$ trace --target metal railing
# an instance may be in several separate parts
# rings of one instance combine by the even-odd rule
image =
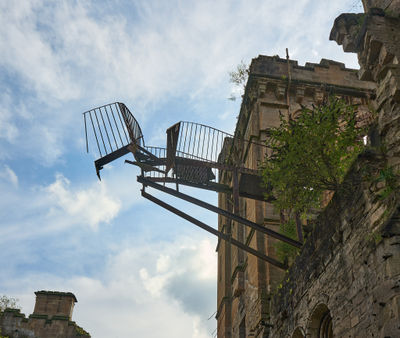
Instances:
[[[85,129],[86,143],[86,149],[89,153],[89,138],[97,145],[97,150],[100,158],[107,155],[133,142],[133,143],[144,146],[144,141],[142,132],[140,126],[127,107],[123,103],[115,102],[116,103],[109,104],[92,109],[83,113]],[[88,129],[92,129],[92,134],[89,136]]]
[[[224,145],[225,138],[230,138],[234,137],[230,134],[215,128],[197,123],[185,121],[181,121],[179,124],[179,139],[178,137],[176,152],[180,154],[180,156],[194,158],[204,161],[211,162],[218,162],[218,158]]]

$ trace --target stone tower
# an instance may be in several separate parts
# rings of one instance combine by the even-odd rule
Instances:
[[[34,311],[28,318],[17,309],[5,309],[4,313],[0,313],[0,336],[3,335],[13,338],[67,338],[90,337],[90,334],[76,324],[72,319],[72,314],[74,306],[77,300],[74,294],[70,292],[46,291],[35,291],[36,301]]]
[[[348,69],[341,63],[324,59],[318,64],[307,63],[303,66],[299,66],[297,61],[282,59],[277,56],[260,56],[252,60],[250,71],[235,131],[235,138],[251,140],[265,141],[269,128],[279,124],[279,114],[295,116],[302,106],[309,106],[320,103],[330,95],[340,96],[347,102],[358,106],[359,119],[369,119],[368,104],[374,94],[375,86],[374,82],[362,81],[358,79],[356,70]],[[266,263],[260,259],[232,246],[228,242],[220,241],[217,246],[218,256],[218,285],[217,305],[218,337],[266,337],[269,331],[270,321],[270,303],[271,293],[276,291],[277,285],[281,283],[285,272]],[[219,216],[219,230],[230,234],[235,238],[272,257],[276,257],[274,239]],[[274,210],[271,204],[263,201],[245,198],[239,198],[239,215],[278,232],[280,216]],[[250,145],[237,149],[239,160],[248,168],[257,169],[267,153],[265,148]],[[219,207],[232,211],[232,195],[219,193]],[[227,173],[222,173],[221,180],[226,184],[232,184],[232,177]]]
[[[36,297],[36,301],[33,314],[36,315],[59,316],[63,316],[71,320],[74,306],[77,301],[75,295],[69,292],[40,291],[35,292]]]

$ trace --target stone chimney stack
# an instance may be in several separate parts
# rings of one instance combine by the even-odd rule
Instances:
[[[74,304],[78,301],[77,300],[74,294],[70,292],[44,291],[43,290],[35,292],[36,297],[36,301],[34,310],[33,314],[38,315],[47,315],[50,319],[54,316],[60,316],[67,317],[71,321]]]

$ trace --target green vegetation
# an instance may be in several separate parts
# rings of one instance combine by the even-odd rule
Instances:
[[[78,335],[85,336],[90,336],[90,334],[81,327],[75,324],[75,329],[78,334]]]
[[[342,183],[349,168],[364,146],[362,136],[366,134],[366,130],[357,126],[355,107],[347,104],[341,99],[331,97],[325,104],[310,108],[303,108],[295,119],[280,115],[280,126],[270,129],[266,145],[272,150],[262,165],[262,170],[264,185],[268,189],[267,198],[274,198],[274,206],[286,217],[282,217],[280,232],[296,239],[296,215],[301,215],[303,219],[321,207],[323,192],[330,191],[334,192],[349,189]],[[278,257],[288,258],[296,256],[297,250],[281,242],[277,247]],[[297,223],[301,222],[297,216]]]
[[[2,333],[1,326],[0,329],[0,338],[9,338],[9,336],[3,336]]]
[[[271,128],[267,142],[267,146],[272,150],[271,155],[267,157],[262,166],[264,182],[267,188],[272,186],[267,196],[276,198],[274,204],[278,210],[292,210],[303,214],[309,212],[312,208],[320,206],[323,191],[337,191],[344,188],[342,184],[344,177],[354,160],[364,147],[362,137],[365,133],[364,129],[357,127],[355,108],[336,98],[330,98],[326,104],[311,109],[303,108],[297,118],[287,120],[282,114],[279,127]]]
[[[20,307],[16,304],[18,303],[18,299],[13,298],[5,295],[1,295],[3,296],[0,296],[0,318],[3,314],[4,310],[8,309],[7,308],[17,309]],[[0,326],[0,338],[9,338],[8,336],[4,336],[2,333],[2,330]]]
[[[233,71],[229,72],[230,79],[230,83],[231,82],[239,86],[243,86],[244,87],[246,85],[249,73],[249,67],[242,61],[237,66],[235,71]]]
[[[379,182],[383,182],[385,186],[383,190],[379,192],[378,197],[383,200],[386,199],[392,195],[396,190],[397,189],[397,185],[398,175],[395,174],[392,167],[390,167],[386,166],[386,167],[380,170],[378,178],[376,180],[377,184]]]
[[[279,242],[275,244],[276,253],[279,258],[287,263],[295,258],[299,250],[291,245],[284,242],[279,241]],[[293,239],[298,239],[297,234],[295,221],[292,219],[290,219],[285,222],[281,223],[280,226],[279,232],[284,235]]]
[[[236,70],[229,72],[230,82],[234,84],[240,88],[240,89],[244,90],[248,79],[249,73],[249,66],[248,66],[242,61],[237,65]],[[232,93],[230,98],[229,99],[233,101],[237,100],[236,99],[236,96]]]
[[[13,298],[5,295],[1,295],[3,296],[0,296],[0,312],[2,312],[7,308],[17,309],[20,307],[16,304],[18,303],[18,299]]]

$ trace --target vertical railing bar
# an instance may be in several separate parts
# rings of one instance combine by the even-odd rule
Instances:
[[[200,150],[201,146],[201,125],[199,125],[199,135],[197,143],[197,153],[200,158],[201,158]]]
[[[220,132],[216,131],[216,139],[214,145],[213,158],[212,156],[211,161],[214,161],[216,152],[217,152],[218,140],[219,133]]]
[[[203,127],[203,140],[201,154],[202,159],[203,157],[204,153],[204,149],[205,135],[205,131],[204,133],[205,127],[201,126]]]
[[[164,155],[164,153],[161,148],[159,148],[158,157],[159,158],[165,158]],[[165,167],[166,166],[162,165],[160,167],[161,170],[165,171]],[[158,176],[161,177],[162,177],[162,175],[160,172]]]
[[[177,146],[176,153],[175,155],[178,156],[178,152],[180,151],[182,143],[183,133],[183,128],[184,122],[180,122],[179,134],[178,137],[179,145]]]
[[[187,137],[188,127],[187,123],[184,122],[186,131],[185,132],[184,144],[182,150],[181,148],[181,152],[183,152],[184,154],[185,150],[186,143]]]
[[[155,148],[156,149],[152,149],[151,152],[152,154],[156,155],[157,153],[157,149]],[[153,176],[154,177],[158,177],[157,174],[157,172],[151,171],[151,173]]]
[[[188,146],[187,153],[190,153],[190,146],[192,137],[193,123],[191,123],[190,126],[190,131],[189,142]]]
[[[213,128],[212,133],[212,137],[211,148],[211,152],[210,156],[212,159],[213,154],[212,156],[213,149],[214,139],[215,134],[215,130]]]
[[[107,106],[104,107],[105,110],[107,119],[110,126],[111,130],[114,140],[116,147],[117,150],[119,147],[116,140],[112,125],[111,124],[108,111],[107,108]]]
[[[215,152],[213,154],[213,159],[212,157],[211,161],[214,161],[216,156],[218,145],[219,133],[217,130],[216,135],[215,147]]]
[[[100,114],[103,124],[103,127],[104,125],[106,135],[109,142],[109,145],[112,153],[113,149],[114,148],[112,148],[110,139],[108,133],[107,128],[104,121],[103,115],[101,109],[102,108],[99,108]]]
[[[205,159],[206,158],[207,160],[208,154],[209,145],[210,141],[210,136],[211,130],[212,129],[208,128],[208,132],[207,143],[207,150]]]
[[[86,147],[87,153],[89,152],[88,147],[88,137],[87,130],[86,117],[86,113],[83,114],[84,120],[85,133],[86,139]]]
[[[193,148],[192,152],[196,157],[195,153],[196,155],[195,148],[196,150],[196,145],[197,129],[198,125],[196,123],[195,127],[195,131],[193,139]]]
[[[92,125],[93,130],[95,135],[97,146],[98,144],[98,148],[100,155],[100,157],[102,157],[102,153],[100,148],[98,140],[97,135],[93,121],[92,117],[91,112],[89,114]]]
[[[120,133],[119,128],[116,121],[114,113],[112,107],[112,105],[110,105],[110,107],[112,114],[114,122],[118,132],[121,143],[121,148],[124,144],[122,140],[121,134]]]
[[[122,127],[126,140],[129,145],[130,141],[127,135],[125,130],[127,127],[122,120],[121,116],[122,114],[120,106],[118,104],[118,109],[117,111]],[[125,129],[124,127],[125,125]]]
[[[105,152],[105,154],[108,154],[107,149],[105,145],[104,139],[102,134],[100,126],[96,112],[96,109],[94,109],[94,112],[97,123],[99,130],[100,135],[102,140]]]
[[[221,149],[220,141],[221,143],[220,138],[222,135],[221,131],[220,133],[219,131],[218,137],[218,141],[216,151],[215,158],[215,162],[219,161],[218,160],[219,150],[220,147]]]
[[[203,158],[203,144],[202,142],[203,138],[202,139],[203,132],[202,134],[203,130],[203,126],[201,125],[200,124],[199,138],[198,143],[198,147],[199,157],[202,158]]]
[[[159,156],[160,150],[159,148],[155,148],[154,155],[159,158],[160,158]],[[156,177],[159,177],[159,172],[156,172],[154,173]]]

